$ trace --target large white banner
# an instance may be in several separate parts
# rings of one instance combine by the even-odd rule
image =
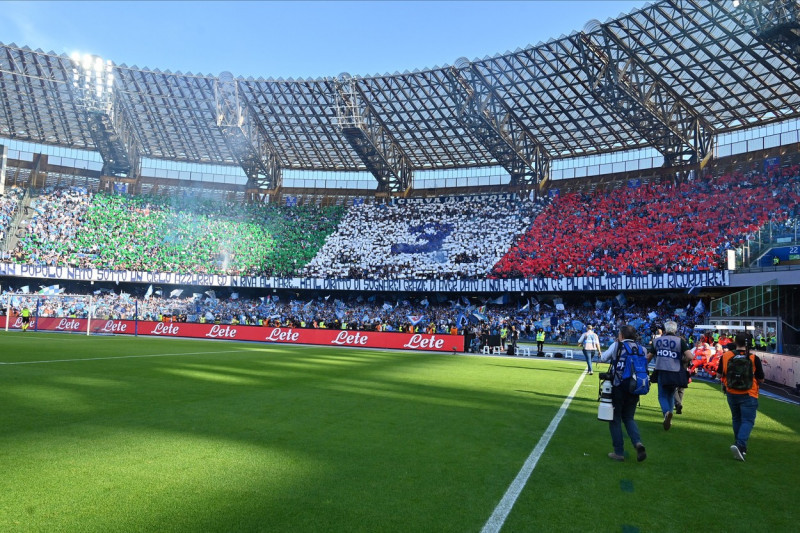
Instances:
[[[660,289],[681,289],[728,286],[730,282],[729,271],[653,274],[642,276],[610,276],[551,279],[463,279],[457,280],[419,279],[392,279],[386,280],[356,279],[282,278],[258,276],[234,276],[210,274],[186,274],[159,272],[120,271],[66,267],[54,267],[0,263],[0,276],[27,278],[42,278],[50,280],[145,283],[150,284],[233,287],[271,289],[327,290],[346,291],[407,292],[472,292],[476,293],[521,292],[566,292],[647,290]]]

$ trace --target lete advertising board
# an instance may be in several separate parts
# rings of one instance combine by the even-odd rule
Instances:
[[[168,337],[201,338],[279,343],[370,348],[381,348],[449,352],[454,350],[462,351],[464,347],[464,337],[459,335],[421,334],[343,330],[258,327],[252,326],[180,323],[173,323],[121,320],[92,320],[90,327],[92,334],[115,334]],[[85,333],[87,329],[87,320],[74,318],[40,318],[31,320],[30,330]],[[10,329],[21,329],[21,318],[16,316],[8,325]]]

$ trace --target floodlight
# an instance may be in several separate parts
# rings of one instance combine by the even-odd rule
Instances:
[[[740,4],[740,0],[733,0],[732,3],[734,8],[738,8]]]
[[[602,29],[602,23],[596,19],[590,19],[585,25],[583,31],[584,33],[589,34]]]
[[[460,57],[455,61],[454,65],[457,69],[462,70],[466,69],[470,67],[471,63],[466,57]]]

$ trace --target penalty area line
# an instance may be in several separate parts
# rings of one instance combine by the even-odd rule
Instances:
[[[79,358],[55,360],[28,361],[8,362],[0,362],[0,364],[5,365],[41,364],[67,362],[77,362],[90,361],[141,358],[196,355],[234,353],[241,352],[239,350],[227,350],[223,351],[212,351],[196,352],[174,353],[150,354],[138,355],[116,356],[88,358]]]
[[[587,373],[583,372],[562,404],[559,410],[533,450],[524,463],[516,477],[511,484],[481,531],[481,533],[498,533],[502,527],[510,512],[526,484],[540,458],[544,452],[584,379]]]

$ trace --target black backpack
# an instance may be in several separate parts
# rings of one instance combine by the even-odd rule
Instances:
[[[754,373],[752,360],[749,354],[745,353],[736,353],[728,361],[725,371],[725,375],[728,389],[743,391],[750,390],[753,385]]]

